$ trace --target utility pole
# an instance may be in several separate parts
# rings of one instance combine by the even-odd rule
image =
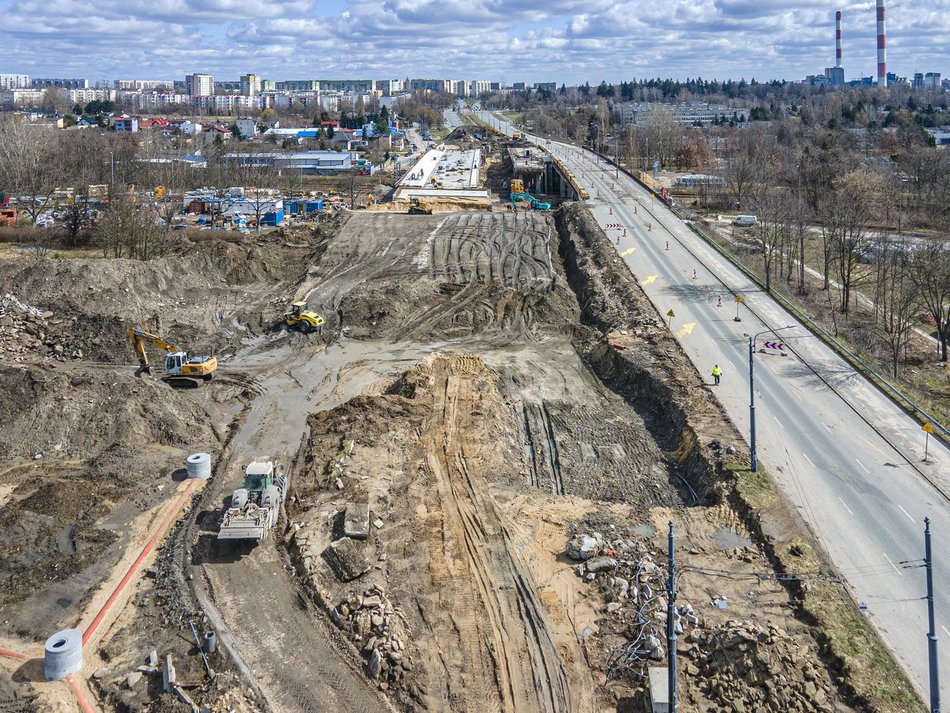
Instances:
[[[937,638],[935,630],[934,598],[932,572],[932,555],[930,525],[929,517],[924,519],[925,525],[925,559],[929,629],[928,634],[929,675],[930,693],[930,713],[940,713],[940,699],[938,661]]]
[[[670,709],[671,713],[677,713],[678,709],[677,680],[677,637],[675,621],[675,606],[676,594],[674,570],[675,566],[674,553],[674,543],[673,524],[672,519],[669,523],[668,546],[668,575],[667,590],[668,604],[667,621],[668,671],[668,688]]]

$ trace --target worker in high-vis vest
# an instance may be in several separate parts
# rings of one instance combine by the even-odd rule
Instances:
[[[712,375],[714,379],[714,384],[719,386],[721,377],[722,371],[718,365],[719,364],[715,364],[712,370]]]

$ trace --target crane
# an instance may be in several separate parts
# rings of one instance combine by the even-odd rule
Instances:
[[[146,345],[166,351],[164,374],[162,379],[173,386],[198,387],[202,381],[210,381],[217,366],[217,358],[213,356],[193,356],[161,337],[146,331],[139,326],[128,329],[129,338],[138,357],[140,365],[135,374],[140,377],[143,373],[151,373],[151,369],[145,349]]]

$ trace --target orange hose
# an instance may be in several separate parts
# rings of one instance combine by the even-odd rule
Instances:
[[[98,613],[83,635],[82,640],[83,646],[90,639],[104,618],[108,611],[135,574],[137,569],[152,550],[168,524],[180,511],[182,503],[190,493],[196,481],[191,480],[166,517],[161,523],[139,555]]]
[[[22,660],[26,660],[28,657],[25,655],[17,652],[0,649],[0,656],[2,656]]]
[[[73,690],[78,700],[80,708],[83,713],[96,713],[94,708],[85,695],[75,674],[68,674],[66,678]]]

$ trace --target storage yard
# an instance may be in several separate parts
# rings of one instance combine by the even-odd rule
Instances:
[[[681,711],[865,711],[836,662],[822,656],[821,635],[795,612],[799,584],[779,580],[756,523],[735,491],[730,469],[746,463],[745,447],[584,205],[567,203],[554,212],[486,210],[414,214],[347,210],[320,224],[246,235],[240,243],[214,237],[182,241],[174,254],[144,262],[119,259],[43,259],[7,250],[0,261],[0,355],[0,710],[75,711],[74,690],[42,680],[44,640],[69,627],[86,633],[76,689],[102,711],[565,711],[594,712],[647,710],[649,666],[666,666],[666,546],[669,521],[676,529]],[[138,377],[127,330],[136,324],[218,358],[214,378],[194,389],[174,389],[155,377]],[[276,524],[263,527],[261,541],[220,539],[222,522],[249,474],[252,461],[277,463],[287,477]],[[293,301],[304,301],[326,321],[310,334],[287,329],[284,315]],[[186,458],[210,453],[210,479],[187,478]],[[488,180],[507,185],[496,156]]]

